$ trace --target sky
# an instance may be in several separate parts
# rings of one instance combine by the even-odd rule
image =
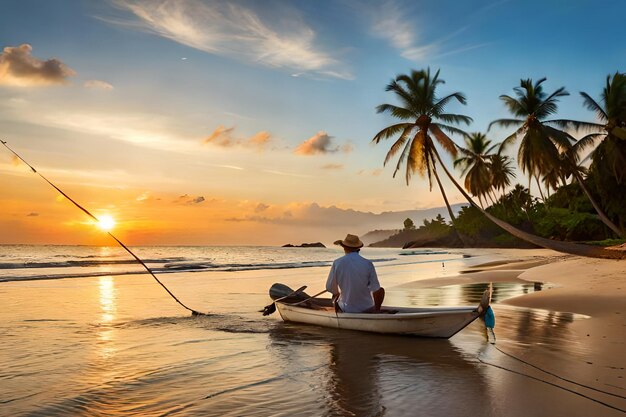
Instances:
[[[594,121],[594,114],[585,109],[578,93],[583,90],[598,99],[608,74],[626,70],[626,28],[623,24],[626,3],[619,1],[556,0],[450,1],[272,1],[129,0],[69,1],[3,0],[0,27],[0,138],[64,191],[97,215],[115,219],[114,233],[130,245],[269,245],[323,241],[394,225],[377,223],[381,213],[441,207],[445,203],[435,186],[431,193],[427,181],[415,176],[407,187],[402,174],[393,179],[394,163],[382,165],[391,142],[372,145],[374,134],[395,121],[390,115],[376,114],[376,105],[397,102],[384,87],[399,74],[431,67],[447,82],[439,87],[440,96],[459,91],[467,96],[467,105],[453,104],[448,110],[474,118],[466,132],[485,132],[491,120],[510,117],[498,96],[513,93],[521,78],[546,78],[545,87],[550,92],[564,85],[571,95],[560,100],[558,117]],[[105,244],[111,241],[90,220],[9,153],[0,147],[0,243]],[[492,128],[487,136],[496,143],[512,132]],[[452,204],[465,200],[444,180]]]

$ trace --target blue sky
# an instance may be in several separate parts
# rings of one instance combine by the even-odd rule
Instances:
[[[607,74],[626,68],[626,27],[623,23],[626,5],[619,1],[329,1],[53,1],[7,0],[0,15],[0,40],[3,48],[31,47],[21,58],[36,65],[54,57],[63,64],[56,79],[12,74],[5,61],[0,61],[0,120],[4,129],[1,135],[67,185],[85,186],[92,177],[92,186],[111,187],[114,182],[142,194],[205,195],[205,201],[227,201],[232,205],[249,203],[251,207],[275,207],[277,216],[287,212],[290,205],[331,207],[377,212],[432,207],[444,204],[438,192],[429,193],[425,182],[416,177],[408,189],[402,178],[391,179],[392,166],[380,171],[388,145],[372,146],[369,142],[376,132],[393,121],[389,116],[376,114],[376,105],[395,101],[383,88],[395,75],[428,67],[441,70],[441,95],[460,90],[467,96],[468,106],[454,106],[451,110],[475,118],[468,131],[485,131],[490,121],[508,116],[498,96],[511,93],[521,78],[547,77],[546,88],[549,92],[564,85],[572,95],[561,100],[558,117],[593,121],[593,114],[582,107],[579,90],[598,98]],[[509,132],[493,130],[489,138],[499,142]],[[10,163],[0,166],[2,175],[16,175]],[[464,201],[450,189],[452,202]]]

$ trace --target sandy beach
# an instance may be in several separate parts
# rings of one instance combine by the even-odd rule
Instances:
[[[594,259],[560,255],[556,255],[537,260],[504,260],[480,264],[466,270],[459,276],[423,280],[406,284],[405,287],[422,288],[433,286],[494,282],[540,282],[552,286],[547,290],[507,299],[493,306],[496,311],[512,306],[563,313],[571,313],[584,316],[583,320],[573,320],[570,329],[571,345],[584,354],[574,361],[552,354],[554,346],[542,342],[522,344],[515,340],[498,340],[497,345],[501,353],[509,353],[531,365],[525,364],[518,360],[503,357],[493,352],[489,355],[493,359],[504,359],[499,365],[509,367],[515,371],[560,384],[567,388],[601,400],[623,410],[626,406],[626,321],[626,261]],[[538,368],[559,376],[550,376]],[[514,390],[524,390],[523,383]]]

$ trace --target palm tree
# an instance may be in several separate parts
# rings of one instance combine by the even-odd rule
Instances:
[[[452,183],[467,200],[471,204],[487,217],[491,221],[507,232],[516,237],[539,246],[557,251],[576,255],[600,258],[615,259],[626,259],[626,254],[622,251],[616,251],[588,245],[559,241],[548,239],[525,232],[496,217],[479,206],[465,191],[443,163],[439,154],[435,148],[434,154]]]
[[[570,94],[562,87],[548,95],[543,89],[542,83],[547,79],[543,78],[533,84],[532,79],[520,80],[520,87],[514,88],[517,98],[506,95],[500,96],[511,113],[515,115],[518,119],[499,119],[490,123],[489,128],[496,124],[503,127],[519,126],[517,130],[502,142],[500,152],[521,136],[521,141],[518,153],[518,161],[523,172],[529,174],[529,180],[534,177],[541,193],[539,178],[560,167],[563,163],[562,153],[565,152],[570,155],[576,154],[567,152],[575,141],[572,136],[563,131],[551,126],[552,125],[562,128],[569,126],[594,126],[592,124],[562,119],[546,120],[546,118],[556,113],[558,98]],[[584,185],[582,177],[574,169],[572,172],[592,203],[601,220],[619,236],[623,235],[619,228],[612,222],[595,201]],[[584,147],[591,140],[590,136],[583,139]],[[571,161],[568,165],[572,167],[575,162]]]
[[[544,92],[542,84],[547,78],[542,78],[533,84],[532,79],[520,80],[520,87],[513,88],[517,98],[502,94],[500,98],[516,119],[499,119],[490,123],[489,130],[494,124],[504,127],[517,126],[516,131],[505,139],[501,145],[501,151],[521,137],[518,153],[518,162],[524,173],[528,174],[529,178],[538,178],[559,163],[559,149],[568,149],[571,145],[571,140],[568,134],[552,127],[549,123],[558,123],[562,121],[551,121],[545,119],[556,112],[558,99],[569,94],[563,86],[549,95]]]
[[[586,125],[602,129],[604,138],[593,154],[593,164],[599,169],[606,170],[608,174],[614,176],[619,185],[626,181],[626,74],[616,73],[612,76],[607,76],[606,85],[601,95],[604,107],[594,100],[591,96],[584,92],[580,93],[584,100],[584,104],[588,109],[596,112],[597,117],[601,123],[587,123]]]
[[[385,157],[384,166],[400,151],[400,155],[393,176],[398,172],[402,164],[406,162],[405,178],[408,185],[412,176],[416,171],[421,177],[428,176],[431,192],[433,175],[441,192],[453,224],[455,219],[437,171],[435,157],[435,141],[447,152],[455,158],[457,154],[457,146],[445,132],[467,136],[467,133],[455,126],[463,123],[467,125],[472,121],[471,117],[446,112],[446,106],[455,101],[462,104],[466,103],[465,96],[458,91],[440,98],[436,95],[437,86],[446,82],[439,78],[439,70],[432,77],[429,68],[427,70],[413,71],[408,75],[399,75],[386,86],[386,91],[392,91],[400,101],[400,105],[382,104],[377,107],[377,113],[389,113],[403,122],[386,127],[375,135],[372,141],[377,144],[383,140],[399,135]]]
[[[492,186],[495,191],[500,191],[504,194],[505,189],[511,185],[511,179],[516,177],[515,171],[512,165],[512,160],[508,157],[498,153],[498,154],[491,155],[491,161],[490,168],[492,179]]]
[[[543,247],[567,253],[605,258],[622,258],[626,257],[621,251],[613,251],[591,246],[555,241],[539,237],[522,231],[488,213],[474,202],[452,175],[443,162],[430,134],[434,135],[440,145],[452,155],[456,157],[456,145],[444,132],[456,133],[467,136],[465,132],[458,128],[449,124],[470,123],[472,118],[461,115],[444,113],[445,106],[454,100],[462,104],[466,102],[465,96],[457,92],[438,100],[435,94],[437,85],[445,81],[438,79],[439,71],[431,79],[430,70],[412,71],[410,75],[400,75],[387,86],[386,90],[395,92],[404,107],[386,104],[376,107],[379,113],[388,112],[400,119],[408,121],[389,126],[376,134],[372,141],[376,143],[399,134],[400,136],[394,143],[387,154],[385,164],[396,154],[401,151],[394,173],[394,177],[403,162],[407,159],[406,176],[407,185],[415,170],[422,175],[428,174],[429,182],[432,186],[431,177],[435,176],[450,214],[452,213],[436,170],[435,161],[439,162],[450,180],[466,199],[494,223],[506,231],[519,238]]]
[[[483,203],[482,199],[486,195],[490,197],[489,193],[493,187],[493,176],[491,170],[491,157],[490,153],[498,146],[495,144],[491,145],[491,141],[483,133],[475,132],[464,138],[466,147],[464,148],[460,147],[459,150],[463,156],[454,161],[454,168],[462,167],[462,173],[465,177],[464,185],[465,189],[478,198],[482,206]]]

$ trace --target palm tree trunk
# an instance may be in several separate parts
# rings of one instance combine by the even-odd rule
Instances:
[[[462,235],[458,230],[455,225],[456,219],[453,213],[440,179],[437,172],[436,167],[434,162],[433,165],[433,171],[435,178],[440,190],[442,195],[452,222],[453,228],[459,239],[462,243],[464,247],[468,247],[468,244]]]
[[[545,202],[545,197],[542,191],[540,183],[539,178],[538,176],[535,176],[535,178],[540,195],[543,202]],[[530,187],[529,188],[530,190]]]
[[[612,230],[618,236],[623,239],[626,238],[626,233],[618,228],[606,215],[599,205],[595,200],[590,193],[588,189],[585,185],[583,179],[578,172],[574,171],[573,174],[579,184],[584,192],[587,196],[602,222]]]
[[[565,253],[581,256],[610,259],[626,259],[626,251],[609,250],[593,246],[561,241],[557,241],[540,237],[520,230],[506,222],[499,219],[479,207],[476,203],[465,191],[452,175],[444,164],[437,150],[433,149],[434,153],[450,180],[467,200],[471,204],[484,214],[488,219],[504,230],[516,237],[523,240],[545,248]]]

